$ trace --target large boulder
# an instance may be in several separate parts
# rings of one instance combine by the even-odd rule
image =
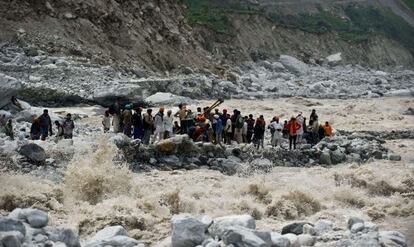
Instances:
[[[308,65],[297,59],[291,56],[285,55],[281,55],[279,61],[283,66],[291,72],[297,75],[302,75],[307,73],[309,68]]]
[[[0,232],[4,232],[17,231],[21,233],[24,237],[26,234],[26,229],[22,222],[19,221],[15,219],[3,217],[0,217]]]
[[[405,236],[399,232],[395,231],[382,231],[379,233],[379,237],[380,241],[382,244],[381,246],[393,246],[406,247],[408,246],[406,240]]]
[[[338,65],[342,60],[342,53],[340,52],[338,53],[337,53],[327,56],[325,60],[326,60],[327,64],[333,66]]]
[[[48,233],[48,235],[49,239],[55,242],[60,242],[64,243],[67,247],[81,247],[78,234],[75,233],[72,229],[64,228],[57,228],[52,230]]]
[[[256,224],[254,219],[252,216],[248,215],[230,215],[232,216],[227,216],[215,218],[213,223],[211,227],[209,228],[209,232],[214,236],[216,236],[221,237],[226,230],[232,227],[242,227],[254,230],[256,228]]]
[[[184,214],[182,215],[177,215],[173,217],[171,222],[172,224],[172,247],[179,247],[196,246],[202,243],[206,238],[205,231],[206,233],[206,225],[202,222],[196,219],[189,215]]]
[[[14,78],[1,73],[0,74],[0,96],[1,94],[0,101],[0,109],[5,106],[12,102],[10,100],[12,96],[16,96],[22,89],[23,87],[21,82]]]
[[[268,247],[272,246],[272,243],[270,233],[267,233],[268,237],[267,235],[264,239],[258,234],[254,231],[253,230],[242,227],[228,227],[223,233],[222,237],[221,237],[223,241],[226,245],[230,245],[244,247]],[[262,236],[265,233],[261,233]],[[265,240],[266,238],[268,241]]]
[[[23,155],[23,156],[32,161],[38,163],[44,163],[47,157],[47,156],[44,149],[38,145],[34,143],[29,143],[22,146],[21,146],[19,150],[18,149],[19,154]]]
[[[134,239],[127,236],[127,233],[125,229],[121,226],[112,226],[105,228],[97,232],[93,238],[87,242],[86,247],[102,247],[106,246],[121,247],[131,247],[136,246],[140,243],[138,241]]]
[[[115,86],[109,87],[97,88],[91,97],[91,100],[95,101],[95,102],[104,106],[110,106],[119,98],[125,100],[131,100],[135,99],[142,98],[142,93],[143,89],[138,85],[134,84],[122,84],[124,85],[117,84],[113,85]]]
[[[171,93],[159,92],[156,93],[146,98],[145,101],[152,105],[158,106],[165,105],[177,105],[181,103],[191,104],[194,103],[194,100],[190,99],[191,98],[175,95]]]

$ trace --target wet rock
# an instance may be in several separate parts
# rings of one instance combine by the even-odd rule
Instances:
[[[29,144],[25,144],[19,148],[19,154],[23,155],[24,156],[30,160],[37,163],[44,163],[47,158],[47,157],[46,153],[44,149],[38,145],[34,143],[27,143]]]
[[[357,223],[364,223],[364,220],[361,219],[357,217],[352,217],[348,219],[347,226],[348,229],[351,230],[353,225]]]
[[[331,158],[332,163],[334,164],[338,164],[343,162],[346,161],[346,154],[341,151],[341,150],[338,149],[330,152]]]
[[[401,161],[401,156],[396,154],[393,154],[389,156],[389,160],[394,161]]]
[[[79,237],[72,229],[64,228],[58,228],[52,230],[48,233],[49,239],[55,242],[60,242],[64,243],[67,247],[78,247],[82,246],[80,244]]]
[[[322,234],[331,231],[333,228],[333,222],[329,220],[325,220],[321,219],[322,220],[319,220],[315,223],[314,228],[317,234],[321,235]]]
[[[1,236],[0,234],[0,246],[9,247],[20,247],[21,245],[21,241],[17,236],[13,235],[9,235]]]
[[[321,164],[328,165],[332,165],[331,156],[329,151],[326,150],[322,152],[319,159],[319,163]]]
[[[196,246],[200,244],[204,241],[206,237],[205,233],[206,227],[204,223],[194,218],[189,215],[176,215],[171,219],[172,229],[172,247],[179,247]]]
[[[21,233],[24,237],[26,234],[26,229],[22,222],[18,221],[19,220],[4,217],[0,217],[0,232],[4,232],[17,231]]]
[[[404,235],[397,231],[381,231],[379,234],[379,238],[382,245],[388,247],[395,246],[406,247],[408,246]]]
[[[354,224],[353,224],[351,228],[351,232],[354,233],[356,233],[362,231],[364,228],[364,223],[359,222]]]
[[[27,209],[22,209],[19,214],[19,218],[25,220],[31,227],[36,228],[41,228],[45,227],[48,223],[49,217],[48,219],[48,214],[41,210],[37,209],[29,208],[25,208]]]
[[[402,114],[407,115],[414,115],[414,108],[410,107]]]
[[[223,233],[221,238],[226,245],[230,245],[248,247],[270,247],[271,243],[267,242],[257,235],[256,236],[255,232],[249,229],[242,227],[228,227]],[[270,233],[268,233],[268,239],[270,239]]]
[[[255,230],[256,226],[255,221],[253,217],[249,215],[233,215],[231,216],[227,216],[216,218],[215,218],[213,223],[209,229],[209,232],[214,236],[222,236],[225,230],[232,227],[242,227]]]

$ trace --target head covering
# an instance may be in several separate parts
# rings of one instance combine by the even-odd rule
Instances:
[[[219,115],[215,114],[214,117],[215,119],[219,119]]]

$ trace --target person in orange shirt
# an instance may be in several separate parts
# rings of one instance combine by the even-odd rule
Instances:
[[[324,132],[325,136],[332,136],[333,132],[331,125],[330,126],[329,122],[325,122],[325,124],[323,128],[324,128]]]

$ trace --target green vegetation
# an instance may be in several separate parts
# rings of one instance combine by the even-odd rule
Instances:
[[[403,0],[404,3],[413,11],[414,11],[414,0]]]
[[[346,18],[337,16],[332,13],[324,10],[314,14],[309,14],[305,13],[293,16],[294,15],[285,16],[274,13],[270,15],[270,19],[275,22],[287,27],[297,28],[307,32],[316,33],[323,33],[333,31],[338,33],[343,40],[357,43],[362,42],[375,35],[382,35],[400,42],[408,48],[414,53],[414,29],[401,18],[397,16],[388,9],[380,9],[372,7],[366,7],[354,5],[349,5],[344,10]]]
[[[238,0],[227,1],[213,0],[184,0],[187,7],[186,16],[190,23],[194,25],[195,24],[205,26],[219,33],[228,34],[232,34],[232,25],[229,19],[227,14],[232,13],[244,14],[248,14],[257,13],[254,9]]]
[[[232,13],[245,14],[256,14],[265,15],[272,21],[280,25],[287,27],[300,29],[307,32],[319,34],[329,32],[335,32],[339,34],[342,39],[351,42],[358,43],[366,41],[371,37],[381,35],[397,41],[404,45],[414,54],[414,28],[412,27],[401,18],[397,16],[389,9],[377,8],[370,6],[352,5],[333,11],[320,10],[315,13],[305,13],[294,15],[287,15],[279,13],[275,10],[271,11],[267,10],[260,10],[253,6],[242,0],[183,0],[187,6],[186,16],[191,25],[200,25],[205,26],[219,33],[232,35],[234,31],[228,15]],[[404,0],[410,7],[414,7],[414,0]],[[342,17],[336,13],[343,13]]]

